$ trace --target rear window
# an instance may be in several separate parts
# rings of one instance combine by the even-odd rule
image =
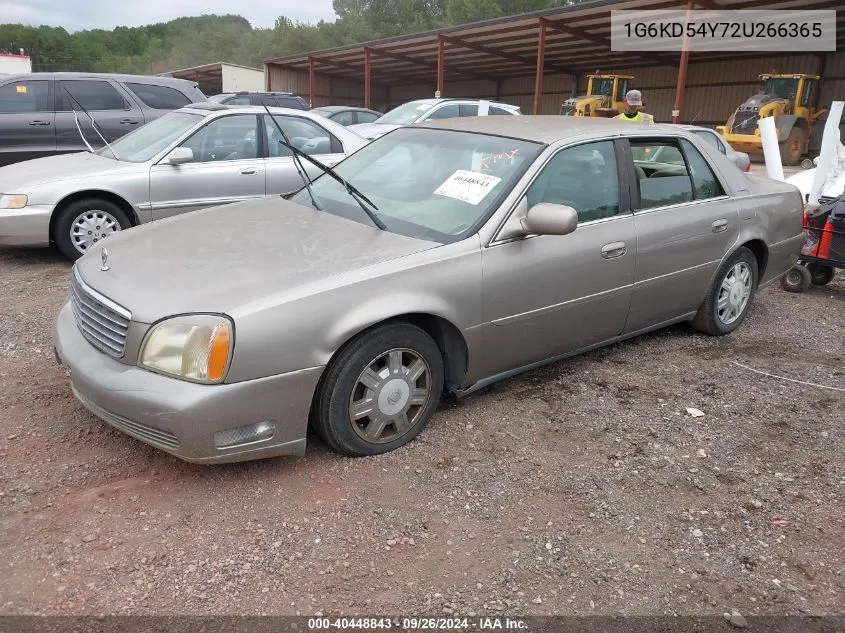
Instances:
[[[307,109],[306,104],[300,99],[292,97],[277,97],[278,103],[280,107],[283,107],[297,109]]]
[[[127,83],[126,86],[140,101],[150,108],[166,110],[175,110],[191,103],[190,99],[185,95],[176,89],[164,86],[135,83]]]

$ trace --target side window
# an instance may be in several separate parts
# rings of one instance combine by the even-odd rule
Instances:
[[[6,84],[0,88],[0,113],[16,113],[45,112],[51,110],[49,102],[49,81],[39,80],[37,81],[19,81]]]
[[[249,96],[236,96],[228,99],[223,103],[226,105],[250,105],[250,100]]]
[[[272,107],[279,107],[279,104],[275,96],[269,95],[254,95],[253,98],[254,105],[258,105]]]
[[[57,83],[61,98],[61,111],[69,111],[76,107],[76,101],[87,110],[92,111],[126,110],[129,106],[124,99],[108,81],[100,80],[65,80]],[[71,94],[75,102],[68,97],[67,92]]]
[[[690,176],[677,142],[672,140],[662,141],[638,141],[631,138],[631,148],[638,179],[640,198],[640,209],[647,209],[691,201],[694,197]]]
[[[143,103],[150,108],[166,110],[176,110],[192,102],[186,96],[176,89],[164,86],[143,84],[139,83],[125,83],[126,87]]]
[[[478,116],[479,108],[478,104],[461,104],[459,107],[459,117],[469,117]]]
[[[342,111],[329,118],[334,122],[344,126],[350,125],[354,124],[354,112],[348,111]]]
[[[529,207],[543,202],[567,205],[576,208],[580,223],[610,217],[619,213],[619,182],[613,141],[601,141],[568,148],[557,153],[543,169],[528,189],[527,196]]]
[[[456,118],[460,116],[460,110],[458,104],[447,104],[431,112],[424,120],[434,120]]]
[[[705,199],[717,197],[724,195],[724,192],[720,183],[706,161],[694,146],[685,140],[681,140],[682,146],[687,159],[694,186],[695,199]]]
[[[800,105],[804,107],[809,107],[813,100],[813,94],[815,90],[817,82],[816,80],[811,80],[807,79],[809,80],[805,80],[804,90],[801,98]]]
[[[200,163],[239,160],[258,158],[257,141],[257,118],[253,115],[234,115],[215,118],[180,145],[189,148],[194,152],[194,163]]]
[[[357,123],[369,123],[373,122],[381,116],[373,113],[365,112],[358,111],[357,114]]]
[[[309,155],[317,155],[334,153],[343,151],[339,142],[324,129],[308,119],[291,116],[277,115],[273,117],[285,133],[293,146]],[[268,155],[271,157],[290,156],[291,152],[278,142],[281,137],[273,121],[269,116],[265,115],[264,120],[267,139]]]
[[[698,131],[693,132],[701,138],[710,145],[715,148],[723,154],[727,152],[726,151],[723,145],[719,140],[714,133],[710,132]]]
[[[512,112],[507,111],[503,108],[495,106],[490,106],[488,114],[491,115],[512,115]]]
[[[293,97],[276,97],[278,106],[287,108],[303,110],[303,109],[307,109],[301,100]]]

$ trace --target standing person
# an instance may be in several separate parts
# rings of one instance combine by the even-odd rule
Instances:
[[[654,116],[641,111],[643,104],[641,91],[637,90],[629,90],[626,95],[624,112],[613,118],[618,120],[645,123],[654,123]]]

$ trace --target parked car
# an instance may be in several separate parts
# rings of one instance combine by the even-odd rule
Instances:
[[[346,106],[323,106],[318,108],[313,108],[313,112],[330,119],[337,123],[346,126],[368,123],[371,123],[383,115],[381,113],[370,109]]]
[[[76,259],[101,240],[122,229],[201,208],[283,193],[302,186],[290,151],[278,144],[278,132],[263,108],[252,106],[232,107],[206,102],[168,113],[101,150],[43,158],[0,168],[0,192],[10,192],[0,198],[0,245],[25,246],[46,246],[53,242],[68,259]],[[300,110],[270,109],[294,146],[330,165],[364,145],[367,141],[325,118]],[[233,220],[232,236],[239,232],[238,222]],[[305,168],[312,174],[319,173],[306,161]]]
[[[179,79],[145,76],[86,73],[34,73],[0,77],[0,166],[40,157],[85,150],[86,146],[79,133],[74,115],[76,109],[78,121],[88,143],[96,148],[104,146],[88,116],[83,113],[80,106],[90,112],[107,141],[111,142],[169,111],[206,99],[195,83]]]
[[[756,291],[776,280],[796,262],[802,241],[802,201],[792,185],[744,175],[699,137],[671,125],[642,125],[569,117],[521,117],[517,124],[500,116],[447,120],[397,130],[353,153],[335,169],[346,185],[324,175],[313,183],[314,202],[305,188],[288,199],[275,198],[207,210],[118,234],[80,259],[73,268],[71,297],[58,316],[53,336],[58,356],[69,369],[74,393],[93,413],[124,432],[191,462],[225,462],[303,452],[309,423],[337,452],[370,456],[397,448],[417,435],[435,411],[444,390],[463,396],[501,379],[568,356],[685,320],[708,335],[727,335],[743,322]],[[683,149],[684,165],[667,165],[675,177],[632,159],[640,150]]]
[[[306,110],[311,109],[308,103],[303,97],[285,92],[252,92],[243,91],[234,93],[223,93],[209,97],[209,100],[215,102],[227,105],[265,105],[269,107],[281,107],[293,109]]]
[[[349,125],[350,129],[368,139],[375,139],[397,128],[420,122],[462,117],[471,117],[488,115],[521,115],[520,109],[516,106],[493,101],[474,99],[455,99],[436,98],[411,101],[395,108],[383,115],[372,123],[365,124]]]
[[[836,153],[819,193],[820,200],[831,200],[845,194],[845,146],[840,141],[836,147]],[[787,178],[785,181],[799,188],[804,199],[808,200],[817,172],[818,156],[811,161],[814,167],[796,173]]]
[[[680,126],[690,131],[703,139],[721,153],[725,155],[742,171],[747,173],[751,171],[751,160],[747,153],[735,150],[723,137],[712,129],[704,127],[691,125],[682,125]]]

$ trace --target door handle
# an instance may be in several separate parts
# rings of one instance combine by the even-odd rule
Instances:
[[[725,219],[720,219],[713,222],[711,226],[714,233],[724,232],[728,227],[728,221]]]
[[[30,127],[31,126],[49,126],[50,122],[46,121],[37,120],[29,122]]]
[[[241,176],[242,175],[253,175],[257,173],[257,169],[255,168],[245,168],[240,171]]]
[[[134,125],[138,124],[139,120],[129,119],[124,119],[120,121],[121,124],[128,125]]]
[[[603,258],[608,259],[619,257],[627,253],[627,246],[625,242],[614,242],[605,245],[602,247],[601,252]]]

